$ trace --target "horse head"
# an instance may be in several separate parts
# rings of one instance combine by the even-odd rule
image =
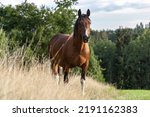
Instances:
[[[90,27],[91,21],[89,17],[90,15],[90,10],[88,9],[86,14],[82,14],[80,8],[78,11],[78,19],[76,21],[74,31],[75,36],[77,36],[77,35],[81,38],[84,43],[87,43],[90,36]]]

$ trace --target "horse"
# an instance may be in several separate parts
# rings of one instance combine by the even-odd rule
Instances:
[[[85,78],[89,63],[90,55],[90,50],[88,42],[89,41],[90,33],[90,27],[91,21],[89,17],[90,15],[90,10],[88,9],[86,14],[82,14],[81,11],[81,9],[79,9],[78,12],[78,17],[75,23],[74,28],[72,35],[64,34],[58,34],[52,37],[49,43],[49,54],[51,63],[51,67],[53,75],[55,75],[56,79],[58,79],[58,85],[59,83],[59,70],[61,66],[63,68],[64,78],[64,83],[68,83],[69,82],[68,75],[70,69],[77,66],[81,68],[81,79],[80,81],[81,85],[81,89],[83,96],[84,94],[84,87],[86,78]]]

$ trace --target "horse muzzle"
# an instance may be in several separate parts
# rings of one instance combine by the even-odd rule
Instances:
[[[84,43],[88,43],[89,37],[85,35],[82,37],[82,39]]]

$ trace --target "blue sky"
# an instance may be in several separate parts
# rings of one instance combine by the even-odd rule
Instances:
[[[150,0],[78,0],[78,4],[75,6],[73,6],[77,9],[80,9],[85,13],[87,9],[90,9],[91,11],[91,19],[92,23],[91,25],[92,29],[102,30],[103,29],[115,29],[119,27],[120,26],[133,28],[138,23],[143,22],[144,24],[150,22]],[[55,0],[28,0],[28,2],[32,2],[39,6],[43,5],[42,4],[47,6],[50,7],[55,6],[54,2],[53,1]],[[10,4],[15,5],[20,3],[24,1],[25,0],[1,0],[1,3],[5,5]]]

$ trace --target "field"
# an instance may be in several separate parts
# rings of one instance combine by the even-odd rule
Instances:
[[[58,86],[55,80],[52,76],[49,67],[49,62],[45,62],[45,64],[38,64],[38,63],[34,65],[29,69],[22,67],[17,64],[16,60],[15,59],[9,61],[13,61],[6,64],[5,65],[5,61],[1,61],[0,70],[0,99],[17,99],[21,100],[26,99],[73,99],[113,99],[117,96],[117,92],[114,87],[100,83],[97,82],[90,78],[87,78],[86,85],[86,95],[84,96],[81,95],[80,86],[80,79],[79,77],[75,75],[70,77],[70,82],[68,85],[64,85],[62,81],[60,85]]]
[[[119,95],[118,99],[132,100],[150,100],[150,90],[121,90],[119,91],[120,95],[119,93],[120,97]]]
[[[61,81],[60,85],[57,85],[56,81],[53,78],[51,74],[49,66],[50,66],[49,60],[43,64],[36,63],[30,67],[30,69],[25,68],[19,65],[17,61],[17,59],[13,58],[10,57],[8,61],[10,62],[6,62],[6,59],[1,60],[0,63],[0,99],[21,100],[31,99],[32,100],[47,99],[45,100],[54,99],[69,99],[67,100],[73,99],[77,100],[79,99],[83,100],[84,99],[92,100],[97,99],[118,99],[120,100],[133,99],[137,100],[142,99],[150,99],[150,91],[146,90],[118,90],[113,86],[104,83],[100,83],[88,77],[86,81],[85,95],[83,96],[81,95],[80,84],[80,77],[76,75],[71,76],[69,84],[65,85],[64,86],[63,81]],[[62,80],[62,76],[61,79]]]

